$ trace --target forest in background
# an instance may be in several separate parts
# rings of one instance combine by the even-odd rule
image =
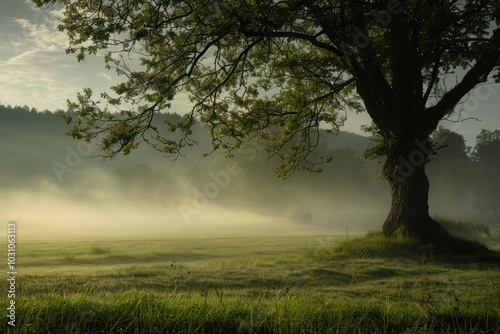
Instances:
[[[333,157],[332,163],[321,165],[322,173],[297,172],[284,181],[276,178],[273,173],[276,162],[259,149],[259,145],[251,143],[229,160],[219,151],[202,158],[203,154],[211,152],[210,139],[204,126],[198,123],[193,137],[197,144],[184,150],[183,155],[176,158],[166,157],[143,145],[129,155],[103,161],[96,146],[75,141],[63,134],[68,130],[59,114],[48,111],[39,112],[35,108],[0,105],[0,153],[2,157],[0,168],[1,197],[5,200],[17,192],[51,193],[65,198],[89,203],[115,201],[125,206],[144,204],[164,206],[166,211],[176,207],[186,220],[199,215],[199,209],[207,204],[250,212],[269,217],[285,218],[299,224],[328,224],[331,216],[352,217],[366,216],[381,219],[387,214],[390,195],[386,182],[382,181],[377,161],[362,159],[363,151],[370,146],[369,138],[346,132],[335,135],[325,133],[317,150],[317,155]],[[427,168],[431,186],[430,204],[433,214],[451,216],[498,216],[500,205],[500,130],[492,131],[483,130],[478,136],[475,148],[467,147],[462,135],[441,128],[433,135],[439,149]],[[167,113],[157,115],[155,121],[160,128],[164,119],[175,120],[182,116]]]

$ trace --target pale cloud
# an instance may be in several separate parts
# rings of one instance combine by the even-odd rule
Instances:
[[[28,47],[31,49],[45,49],[49,47],[57,47],[62,50],[68,46],[67,36],[64,32],[60,32],[57,28],[58,20],[54,17],[48,17],[46,21],[40,25],[26,19],[16,19],[15,21],[22,29],[22,33],[24,40],[22,39],[18,40],[18,46],[23,46]]]
[[[0,103],[5,104],[35,107],[40,110],[66,109],[67,100],[74,100],[78,92],[87,86],[95,90],[97,97],[100,92],[108,90],[110,85],[117,84],[118,78],[111,72],[105,73],[102,56],[88,57],[85,62],[78,62],[73,55],[67,55],[65,51],[69,44],[66,33],[59,31],[57,27],[63,15],[62,8],[51,7],[47,9],[35,9],[31,3],[27,1],[29,13],[23,17],[11,18],[10,20],[15,29],[8,32],[8,39],[1,49],[10,48],[10,51],[2,54],[4,60],[0,62]]]
[[[94,92],[97,99],[101,92],[109,92],[111,87],[122,81],[126,77],[118,77],[114,71],[105,70],[103,59],[103,53],[93,56],[87,56],[84,62],[78,62],[74,55],[67,55],[65,51],[69,44],[66,33],[58,31],[58,26],[63,15],[63,8],[45,10],[35,9],[30,5],[32,16],[28,15],[9,19],[16,29],[9,32],[10,38],[1,46],[11,48],[9,52],[0,53],[0,103],[5,104],[35,107],[40,110],[66,109],[68,100],[75,100],[77,93],[89,86]]]
[[[73,56],[67,55],[56,46],[49,46],[42,50],[30,50],[4,61],[0,61],[0,103],[14,105],[26,105],[44,110],[66,109],[66,101],[75,99],[77,93],[86,87],[90,87],[97,93],[108,90],[110,85],[117,82],[117,78],[102,72],[103,68],[102,58],[96,57],[90,57],[84,62],[79,63]],[[102,76],[107,76],[108,80],[102,80]]]
[[[12,30],[7,35],[7,39],[8,45],[12,48],[15,53],[21,53],[27,50],[40,49],[44,49],[51,46],[56,46],[64,50],[68,45],[67,39],[65,33],[59,31],[57,27],[59,25],[62,12],[62,10],[45,10],[35,9],[30,6],[32,15],[27,15],[23,17],[13,18],[7,20],[11,22]]]
[[[113,77],[108,74],[103,72],[100,72],[96,74],[96,77],[99,79],[104,79],[108,81],[112,81],[113,79]]]
[[[55,58],[59,58],[60,52],[54,45],[43,50],[30,50],[16,56],[12,57],[7,60],[6,65],[13,66],[45,66],[52,63]]]

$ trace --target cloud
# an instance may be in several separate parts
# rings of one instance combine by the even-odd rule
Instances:
[[[67,99],[73,100],[76,96],[77,92],[86,87],[90,87],[98,93],[109,89],[109,85],[116,83],[117,78],[105,73],[102,57],[88,57],[85,62],[78,63],[74,55],[66,55],[65,51],[68,45],[68,39],[65,33],[59,31],[57,27],[63,14],[62,8],[36,9],[25,4],[25,11],[17,16],[9,16],[6,34],[8,38],[4,40],[2,47],[2,56],[4,60],[0,62],[0,103],[5,104],[35,107],[40,110],[46,109],[50,110],[65,109]]]
[[[95,92],[107,91],[110,84],[116,83],[117,79],[110,75],[102,72],[103,68],[102,58],[96,57],[90,57],[84,62],[78,63],[73,56],[67,55],[56,44],[40,49],[28,50],[5,61],[0,61],[0,100],[1,104],[20,105],[27,105],[41,110],[46,109],[52,110],[59,109],[66,109],[66,99],[73,100],[78,92],[85,87],[91,87]],[[103,76],[107,80],[102,80]]]
[[[17,28],[8,32],[9,37],[7,43],[2,48],[10,48],[9,52],[1,52],[6,60],[0,63],[0,103],[20,106],[27,105],[42,110],[66,109],[66,99],[74,100],[77,93],[86,87],[90,87],[95,92],[95,96],[104,91],[109,92],[109,87],[116,84],[125,78],[116,76],[114,72],[105,70],[102,56],[87,56],[85,62],[78,63],[74,55],[66,55],[65,51],[68,46],[68,39],[66,33],[59,31],[57,27],[63,17],[64,9],[51,7],[46,10],[33,8],[32,2],[27,0],[24,17],[10,17],[11,25]],[[192,106],[187,93],[180,93],[173,104],[171,111],[182,113],[190,112]],[[138,65],[132,62],[131,66]],[[208,57],[207,61],[214,58]]]
[[[7,44],[14,50],[10,50],[18,54],[30,50],[42,50],[48,47],[56,46],[63,50],[68,46],[68,42],[65,33],[59,31],[58,28],[62,13],[62,9],[58,10],[53,9],[47,10],[35,9],[31,6],[27,6],[28,12],[21,17],[17,16],[5,18],[4,29],[8,29],[7,38]]]
[[[98,78],[101,78],[107,80],[107,81],[111,81],[113,80],[113,76],[112,78],[109,74],[102,72],[100,72],[96,74],[97,79]]]
[[[24,40],[18,41],[18,43],[32,49],[38,49],[42,50],[51,47],[57,47],[62,50],[68,46],[67,38],[65,33],[58,30],[57,27],[58,22],[55,18],[51,17],[41,24],[37,24],[25,19],[16,19],[15,21],[22,29]]]

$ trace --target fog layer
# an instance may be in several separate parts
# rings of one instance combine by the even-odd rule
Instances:
[[[360,153],[370,144],[367,138],[344,132],[337,136],[326,135],[318,152],[334,157],[332,163],[323,166],[323,172],[318,174],[296,173],[284,181],[274,177],[273,172],[277,162],[269,161],[258,145],[250,143],[229,160],[217,152],[202,159],[202,154],[209,151],[209,140],[202,126],[195,135],[198,145],[182,153],[186,155],[173,161],[146,147],[141,147],[129,156],[102,161],[95,145],[74,141],[64,136],[65,126],[59,117],[51,113],[40,113],[24,108],[9,108],[2,106],[0,113],[0,151],[2,158],[0,172],[2,208],[0,218],[4,221],[18,221],[29,232],[38,234],[101,232],[160,233],[165,234],[177,232],[232,233],[244,232],[301,233],[354,233],[379,228],[389,209],[390,199],[388,188],[384,182],[376,179],[380,166],[375,162],[363,160]],[[445,191],[437,176],[442,170],[437,168],[431,177],[432,198],[440,199],[440,192]],[[435,211],[449,210],[450,203],[442,203]],[[174,114],[161,117],[179,117]],[[433,189],[433,180],[438,186]]]

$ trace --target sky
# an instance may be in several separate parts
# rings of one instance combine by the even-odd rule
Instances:
[[[66,55],[67,39],[66,34],[57,30],[58,21],[61,17],[61,8],[53,7],[48,10],[35,9],[30,0],[2,0],[0,4],[0,103],[7,105],[26,105],[42,110],[66,109],[66,101],[75,99],[76,93],[89,86],[96,95],[109,90],[110,86],[120,81],[114,72],[105,69],[102,57],[89,57],[79,64],[74,55]],[[462,118],[477,118],[460,123],[443,121],[443,125],[463,135],[469,145],[473,145],[476,136],[482,128],[492,130],[500,128],[500,84],[476,88],[462,106]],[[363,134],[359,127],[363,124],[369,124],[370,120],[366,113],[358,114],[348,113],[348,119],[343,130]],[[184,94],[173,106],[171,112],[182,113],[189,105]]]

